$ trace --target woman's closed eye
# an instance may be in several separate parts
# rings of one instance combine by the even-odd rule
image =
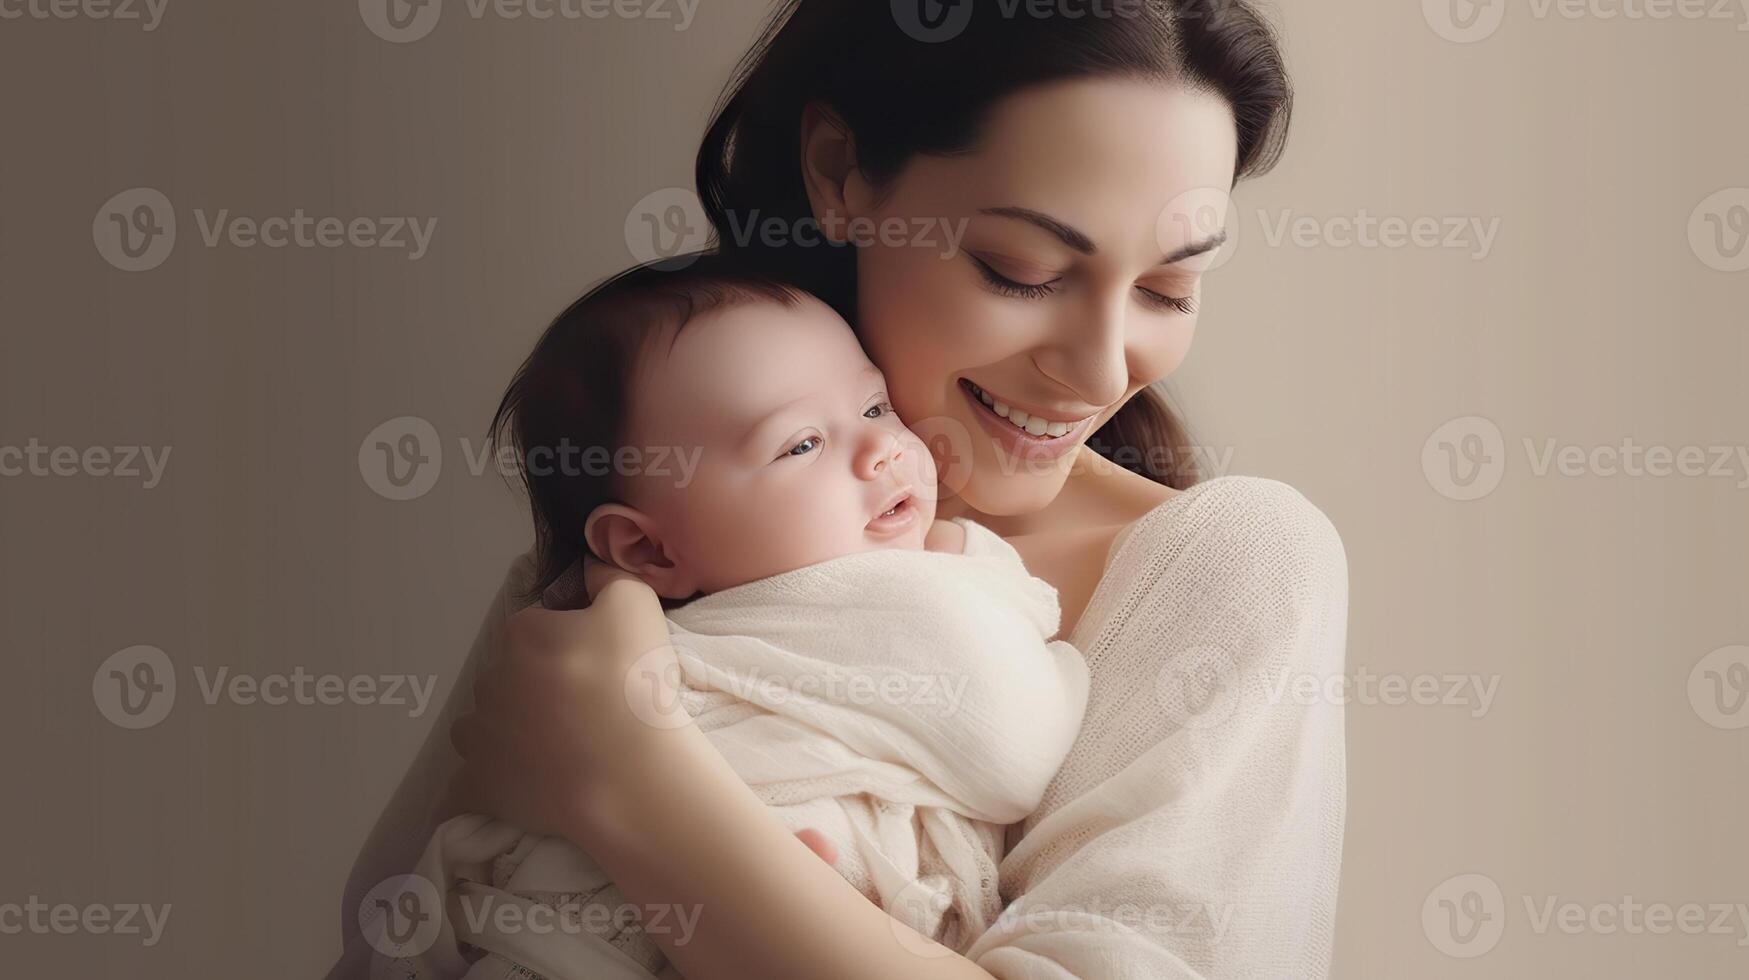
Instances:
[[[990,264],[974,255],[972,259],[986,284],[999,293],[1020,298],[1037,299],[1052,295],[1056,290],[1061,277],[1034,283],[1018,281],[1000,273]],[[1189,315],[1196,311],[1197,305],[1194,296],[1172,296],[1138,284],[1136,289],[1145,304],[1154,310]]]
[[[1165,312],[1174,312],[1184,315],[1194,314],[1198,307],[1194,296],[1177,297],[1165,294],[1138,284],[1135,288],[1142,294],[1144,302],[1153,308]]]
[[[975,255],[967,253],[987,285],[996,291],[1005,295],[1036,299],[1055,293],[1055,284],[1060,281],[1060,277],[1036,283],[1018,281],[1000,273],[989,263]]]

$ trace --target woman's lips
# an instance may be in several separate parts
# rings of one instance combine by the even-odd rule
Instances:
[[[958,382],[961,392],[970,404],[979,423],[992,437],[998,446],[1012,456],[1032,460],[1044,460],[1055,459],[1074,449],[1097,414],[1091,415],[1073,423],[1059,423],[1068,427],[1060,435],[1036,434],[1020,427],[998,413],[994,407],[985,403],[972,383],[963,378]]]

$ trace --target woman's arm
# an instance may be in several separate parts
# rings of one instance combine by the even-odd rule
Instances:
[[[371,891],[388,878],[411,871],[435,828],[442,822],[441,803],[460,762],[452,747],[450,729],[455,720],[471,708],[473,681],[481,665],[491,661],[505,645],[504,626],[517,605],[515,598],[527,589],[535,576],[532,560],[526,555],[516,558],[488,604],[477,634],[419,751],[374,824],[349,873],[340,912],[343,959],[331,976],[337,980],[367,976],[370,948],[359,931],[359,909]]]
[[[1346,561],[1340,539],[1323,514],[1290,487],[1266,479],[1226,478],[1195,486],[1140,521],[1107,570],[1108,582],[1084,616],[1091,684],[1088,720],[1062,769],[1002,865],[1002,890],[1015,900],[967,955],[1003,980],[1324,977],[1328,971],[1342,846],[1345,780],[1343,705],[1330,682],[1343,674],[1347,601]]]
[[[684,944],[674,931],[652,935],[689,980],[789,977],[1044,980],[1158,980],[1162,978],[1323,976],[1327,971],[1341,843],[1344,776],[1341,704],[1299,701],[1291,692],[1341,673],[1346,609],[1346,566],[1339,538],[1317,509],[1281,483],[1231,478],[1193,488],[1144,520],[1109,571],[1124,587],[1105,590],[1086,615],[1112,621],[1087,653],[1093,680],[1087,727],[1002,871],[1003,894],[1015,901],[963,958],[887,918],[787,832],[688,720],[651,715],[653,705],[670,705],[677,672],[656,597],[637,583],[601,594],[594,624],[611,626],[579,645],[569,613],[526,612],[512,618],[509,650],[476,687],[481,710],[455,727],[479,810],[571,839],[597,858],[633,904],[699,919]]]
[[[688,980],[752,980],[831,977],[846,980],[991,980],[990,974],[889,917],[788,831],[727,765],[696,726],[655,734],[643,776],[620,783],[611,811],[581,822],[572,833],[598,858],[633,905],[692,912],[698,924],[682,946],[674,944],[675,934],[653,936]]]
[[[453,738],[465,761],[456,802],[539,832],[565,836],[596,858],[631,904],[695,926],[649,932],[688,980],[763,980],[770,977],[938,980],[991,980],[989,973],[886,916],[786,829],[680,710],[672,691],[679,674],[659,604],[651,590],[632,580],[592,568],[594,600],[587,623],[572,613],[528,609],[510,618],[505,652],[475,683],[476,711],[457,721]]]

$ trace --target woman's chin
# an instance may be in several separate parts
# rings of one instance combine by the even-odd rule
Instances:
[[[965,506],[976,512],[993,516],[1016,516],[1043,510],[1057,498],[1070,472],[1075,453],[1053,460],[979,459],[968,480],[959,491],[959,497]]]

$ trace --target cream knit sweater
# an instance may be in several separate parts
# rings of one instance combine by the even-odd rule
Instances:
[[[1343,671],[1347,593],[1346,561],[1340,539],[1324,516],[1291,487],[1261,478],[1225,477],[1199,484],[1147,513],[1118,540],[1093,599],[1069,640],[1085,654],[1090,674],[1088,706],[1080,734],[1037,811],[1009,833],[1013,844],[1000,867],[1000,889],[1010,905],[966,954],[1001,980],[1168,980],[1172,978],[1318,978],[1328,974],[1344,816],[1343,714],[1339,700],[1302,696]],[[358,909],[372,887],[413,867],[435,826],[436,806],[457,761],[448,742],[449,724],[465,709],[477,666],[503,643],[503,624],[529,575],[526,557],[513,568],[431,733],[354,865],[341,915],[345,951],[330,978],[368,977],[372,951],[359,934]]]
[[[1343,671],[1347,599],[1346,558],[1339,537],[1322,513],[1284,483],[1228,476],[1200,484],[1149,512],[1118,543],[1095,595],[1069,640],[1086,655],[1090,674],[1089,704],[1078,741],[1001,866],[1001,889],[1012,904],[967,955],[1001,980],[1171,980],[1175,978],[1298,980],[1328,976],[1344,823],[1345,767],[1342,706],[1297,694]]]

